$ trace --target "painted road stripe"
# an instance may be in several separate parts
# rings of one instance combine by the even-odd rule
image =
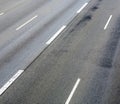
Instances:
[[[106,30],[109,24],[111,19],[112,19],[112,15],[111,14],[104,28],[104,30]]]
[[[69,104],[71,100],[73,95],[77,88],[80,82],[80,78],[79,77],[75,84],[67,100],[65,103],[65,104]]]
[[[39,16],[37,15],[35,16],[23,24],[17,28],[15,29],[18,30],[20,29],[32,21]]]
[[[0,16],[4,15],[4,12],[2,12],[1,14],[0,12]]]
[[[89,3],[85,3],[77,12],[77,14],[81,12],[88,4]]]
[[[4,93],[13,82],[24,72],[24,70],[20,70],[7,82],[0,90],[0,96]]]
[[[61,27],[60,30],[59,30],[54,34],[52,38],[49,39],[46,43],[48,46],[60,33],[67,27],[65,25]]]

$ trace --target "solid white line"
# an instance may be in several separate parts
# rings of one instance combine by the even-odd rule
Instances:
[[[88,4],[89,3],[85,3],[77,12],[77,14],[81,12]]]
[[[80,78],[79,77],[75,84],[67,100],[65,103],[65,104],[69,104],[73,95],[77,88],[80,82]]]
[[[63,26],[54,34],[52,38],[49,39],[46,43],[48,46],[60,33],[67,27],[65,25]]]
[[[3,11],[1,14],[0,12],[0,16],[1,16],[5,13]]]
[[[104,30],[106,30],[108,26],[111,19],[112,19],[112,15],[111,14],[104,28]]]
[[[32,21],[39,16],[37,15],[35,16],[23,24],[17,28],[15,29],[18,30],[20,29]]]
[[[23,70],[19,70],[7,83],[1,88],[0,89],[0,96],[4,93],[13,82],[25,71]]]

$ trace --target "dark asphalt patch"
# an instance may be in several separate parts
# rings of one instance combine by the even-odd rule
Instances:
[[[82,19],[83,20],[81,20],[75,25],[78,26],[81,24],[91,20],[92,19],[92,15],[90,13],[89,15],[85,15]]]
[[[104,95],[104,93],[106,89],[105,89],[107,85],[107,82],[110,72],[109,68],[101,68],[97,70],[93,78],[89,81],[92,83],[88,86],[87,85],[86,92],[87,92],[84,96],[81,102],[83,102],[80,104],[103,104],[102,101],[102,99]]]
[[[96,5],[92,7],[91,10],[93,12],[94,12],[99,8],[100,2],[103,0],[97,0],[99,1],[95,4]]]
[[[78,26],[83,27],[88,24],[86,23],[88,22],[92,19],[93,15],[93,13],[99,8],[100,2],[103,0],[98,0],[96,4],[91,8],[88,10],[88,12],[84,15],[82,19],[78,21],[74,27],[74,29],[73,27],[70,31],[70,33],[74,31],[75,31]]]
[[[98,8],[99,7],[95,6],[91,8],[91,11],[94,11],[98,9]]]
[[[92,15],[90,14],[86,14],[88,15],[84,15],[82,19],[78,21],[75,25],[70,31],[69,33],[71,33],[75,31],[78,27],[81,27],[81,28],[84,27],[87,23],[89,21],[92,19]],[[80,29],[80,28],[79,28],[79,29]]]
[[[112,32],[110,38],[107,43],[105,47],[104,53],[103,56],[100,61],[100,66],[104,67],[108,67],[108,68],[112,67],[113,61],[115,54],[115,53],[117,49],[118,44],[120,39],[120,19],[118,19],[118,20],[115,27]]]

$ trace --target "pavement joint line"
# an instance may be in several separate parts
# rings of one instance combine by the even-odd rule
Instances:
[[[78,15],[88,4],[89,3],[85,3],[77,12]]]
[[[8,82],[4,85],[2,85],[4,86],[0,88],[0,96],[11,86],[9,85],[13,85],[12,84],[24,71],[25,70],[18,70],[16,74],[12,76],[14,77],[10,78]]]
[[[66,25],[63,25],[53,36],[45,43],[48,45],[61,33],[66,27]]]
[[[17,28],[15,29],[18,30],[20,29],[32,21],[39,16],[37,15],[35,16],[23,24]]]
[[[104,28],[104,30],[106,30],[112,18],[112,16],[111,14]]]
[[[4,15],[4,12],[2,12],[1,14],[0,12],[0,16]]]
[[[65,103],[65,104],[69,104],[77,88],[79,84],[81,79],[79,78],[78,78],[70,94],[68,98]]]

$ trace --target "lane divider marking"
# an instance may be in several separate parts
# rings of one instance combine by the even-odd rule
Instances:
[[[111,14],[104,28],[104,30],[106,30],[109,24],[111,19],[112,19],[112,15]]]
[[[4,86],[0,88],[0,96],[8,89],[11,84],[12,86],[12,84],[24,71],[25,70],[20,70],[10,79],[9,80],[5,85],[2,85]]]
[[[89,3],[85,3],[77,12],[77,14],[81,12],[88,4]]]
[[[79,84],[81,79],[79,77],[75,84],[68,98],[65,103],[65,104],[69,104],[77,88]]]
[[[18,30],[20,29],[32,21],[39,16],[37,15],[35,16],[23,24],[17,28],[15,29]]]
[[[46,43],[48,46],[60,33],[67,27],[65,25],[63,26],[51,37]]]

